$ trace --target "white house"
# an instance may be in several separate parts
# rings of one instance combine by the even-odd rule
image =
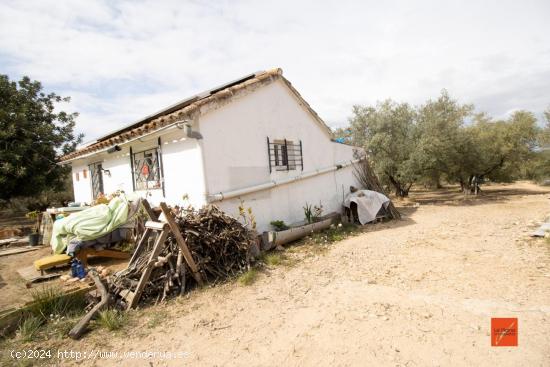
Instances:
[[[271,229],[269,223],[274,220],[282,220],[289,224],[303,220],[305,204],[322,205],[325,213],[341,211],[342,203],[351,185],[357,185],[353,172],[354,148],[333,141],[331,131],[282,74],[281,68],[268,71],[255,73],[180,102],[115,132],[108,134],[62,158],[62,163],[72,165],[75,201],[90,202],[101,192],[108,194],[117,190],[139,193],[154,204],[164,201],[173,204],[201,206],[207,203],[214,203],[229,214],[236,215],[241,201],[253,210],[260,231]]]

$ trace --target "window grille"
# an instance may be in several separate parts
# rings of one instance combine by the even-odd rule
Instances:
[[[269,159],[269,164],[270,174],[273,170],[278,171],[283,171],[296,170],[298,166],[303,172],[302,142],[295,143],[285,139],[278,139],[271,141],[268,136],[267,140]]]
[[[135,190],[145,190],[160,189],[162,188],[161,181],[161,174],[159,160],[159,152],[157,148],[143,151],[144,152],[133,153],[133,168],[134,184]]]
[[[90,172],[92,189],[93,199],[96,199],[99,195],[103,193],[104,190],[103,185],[102,167],[102,163],[99,162],[89,165],[89,170]]]

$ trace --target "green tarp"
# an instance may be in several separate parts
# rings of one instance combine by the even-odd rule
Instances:
[[[83,241],[96,239],[111,232],[128,221],[129,205],[129,200],[123,195],[114,198],[107,204],[100,204],[64,218],[54,221],[52,236],[50,244],[55,254],[63,253],[72,239],[78,239]]]

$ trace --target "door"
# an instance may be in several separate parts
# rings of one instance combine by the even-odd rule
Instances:
[[[94,201],[99,195],[104,193],[103,183],[102,168],[102,163],[100,162],[89,165],[90,174],[91,178],[92,192]]]

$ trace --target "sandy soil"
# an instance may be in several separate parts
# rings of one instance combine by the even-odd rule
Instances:
[[[266,270],[257,282],[247,287],[234,282],[200,291],[162,306],[152,307],[140,313],[142,319],[133,326],[114,334],[99,330],[79,342],[64,342],[64,348],[85,351],[119,352],[118,358],[85,361],[79,365],[174,365],[219,366],[223,365],[346,366],[370,365],[391,366],[549,366],[550,360],[550,245],[543,240],[531,240],[528,233],[550,213],[549,190],[526,183],[484,187],[484,196],[465,200],[453,190],[430,192],[416,192],[411,196],[421,205],[402,208],[404,220],[368,226],[364,233],[331,245],[327,252],[296,250],[303,259],[292,267],[280,266]],[[517,317],[519,321],[519,347],[490,347],[490,317]],[[171,352],[188,352],[186,358],[169,361],[158,359],[140,360],[124,359],[121,353],[130,351]]]
[[[19,269],[33,266],[35,260],[52,255],[52,249],[48,246],[41,246],[35,251],[28,252],[0,257],[0,291],[2,296],[0,298],[0,311],[16,308],[32,301],[32,292],[43,287],[55,287],[65,291],[73,290],[77,287],[82,288],[87,286],[93,283],[88,278],[86,282],[70,283],[64,282],[57,278],[47,281],[34,283],[27,287],[27,280],[23,279],[18,272]],[[125,260],[121,260],[101,258],[89,258],[90,265],[101,265],[109,269],[113,272],[125,268],[126,264]],[[61,274],[71,275],[71,273],[69,265],[52,270]]]

